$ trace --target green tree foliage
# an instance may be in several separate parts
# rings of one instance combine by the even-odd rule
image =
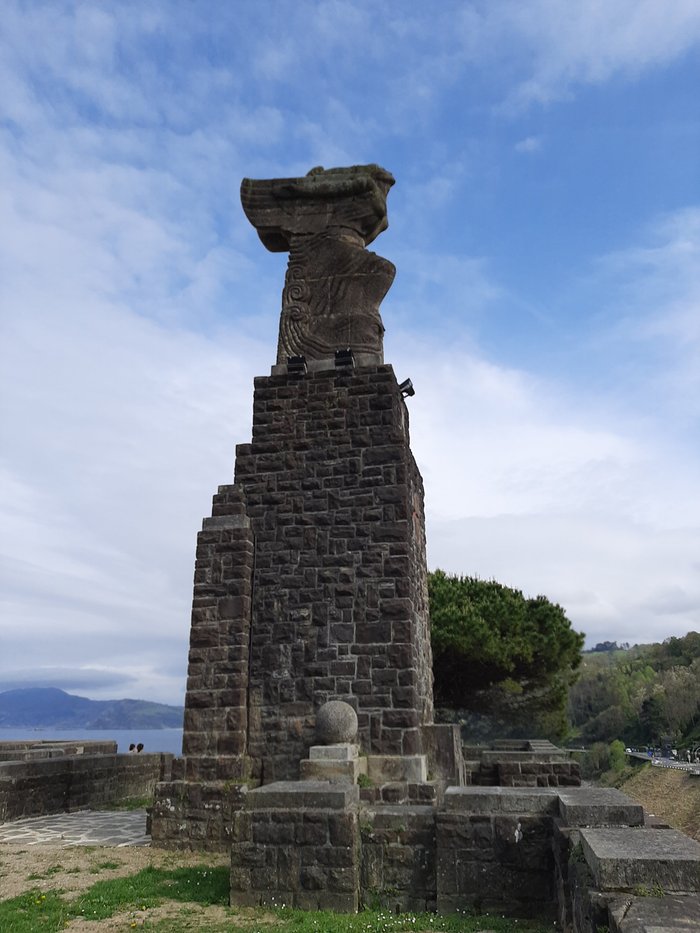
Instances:
[[[619,740],[614,740],[609,747],[609,764],[611,769],[619,773],[624,770],[626,764],[625,745]]]
[[[527,598],[520,592],[493,581],[485,581],[470,577],[450,576],[439,570],[429,575],[430,614],[437,705],[489,716],[502,734],[506,725],[508,734],[546,735],[557,739],[567,730],[566,707],[568,690],[581,657],[583,636],[573,631],[563,609],[542,596]]]
[[[681,638],[673,637],[660,644],[639,645],[627,650],[585,653],[580,676],[570,693],[569,712],[572,722],[586,742],[609,742],[618,738],[629,744],[658,745],[663,736],[668,736],[681,746],[696,741],[700,730],[700,634],[692,632]]]

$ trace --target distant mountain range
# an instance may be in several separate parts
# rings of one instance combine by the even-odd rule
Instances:
[[[146,701],[127,699],[98,701],[70,694],[56,688],[20,688],[0,693],[0,727],[45,727],[63,729],[73,728],[90,729],[119,729],[132,728],[153,729],[182,727],[184,708]]]

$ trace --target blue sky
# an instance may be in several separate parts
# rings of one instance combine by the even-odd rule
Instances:
[[[502,0],[425,3],[301,0],[81,3],[5,0],[0,28],[0,223],[2,620],[0,624],[0,687],[48,682],[89,696],[138,696],[178,703],[183,696],[195,536],[217,485],[231,479],[235,444],[249,441],[253,377],[268,373],[274,358],[285,256],[266,253],[239,207],[240,178],[303,175],[312,167],[379,162],[398,179],[389,196],[390,229],[372,247],[397,265],[397,279],[383,305],[386,359],[417,387],[410,405],[413,449],[425,478],[430,566],[490,578],[559,601],[591,645],[600,640],[652,641],[700,628],[700,112],[700,5],[694,0]]]

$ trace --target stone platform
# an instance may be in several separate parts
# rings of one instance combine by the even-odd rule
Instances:
[[[0,824],[0,843],[27,846],[47,843],[65,847],[82,845],[123,847],[128,846],[147,846],[152,841],[146,831],[147,815],[145,810],[123,811],[86,811],[77,812],[22,819]]]
[[[613,929],[622,933],[658,933],[662,930],[700,929],[683,925],[697,908],[700,891],[700,845],[679,832],[646,825],[643,810],[615,789],[538,787],[448,787],[441,804],[367,804],[356,785],[325,781],[284,781],[251,790],[234,820],[230,903],[242,906],[262,906],[283,903],[305,909],[332,908],[352,912],[363,906],[397,911],[435,911],[448,914],[471,909],[558,922],[567,933],[597,933],[601,929]],[[654,899],[653,910],[643,901]]]

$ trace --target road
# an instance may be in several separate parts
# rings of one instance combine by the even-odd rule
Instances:
[[[633,751],[625,751],[628,757],[649,762],[654,766],[686,771],[692,775],[700,777],[700,764],[684,762],[669,758],[659,757],[656,756],[652,757],[646,753]]]

